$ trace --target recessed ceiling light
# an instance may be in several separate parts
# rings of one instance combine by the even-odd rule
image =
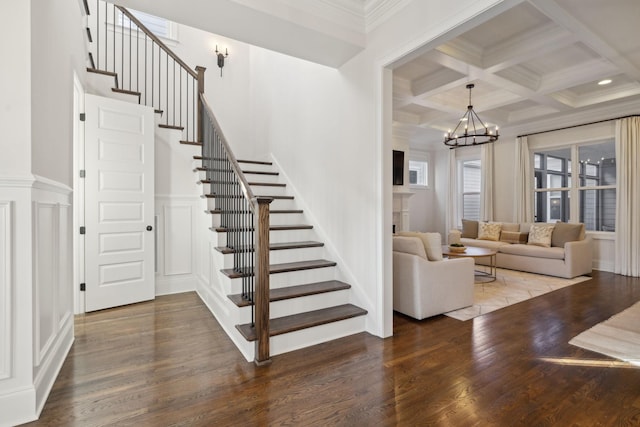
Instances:
[[[600,81],[599,80],[598,85],[607,85],[613,82],[612,81],[611,79],[605,79]]]

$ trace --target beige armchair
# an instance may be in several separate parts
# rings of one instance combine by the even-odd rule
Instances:
[[[474,287],[474,261],[470,258],[445,259],[440,261],[432,261],[428,260],[422,241],[416,237],[393,236],[393,306],[394,310],[419,320],[469,306],[473,305]]]

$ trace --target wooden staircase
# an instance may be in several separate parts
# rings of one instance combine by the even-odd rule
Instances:
[[[325,243],[315,240],[295,240],[286,238],[287,232],[300,231],[313,232],[313,225],[305,223],[296,223],[294,220],[305,216],[303,210],[294,208],[295,198],[286,193],[286,183],[280,182],[280,174],[274,170],[271,162],[248,160],[238,160],[239,164],[248,165],[253,169],[242,170],[246,174],[263,178],[249,181],[256,194],[262,194],[265,189],[278,189],[279,193],[262,196],[273,198],[274,209],[270,210],[270,234],[278,241],[269,243],[272,254],[279,252],[293,252],[313,248],[323,249]],[[271,318],[269,335],[273,337],[359,317],[367,315],[366,310],[345,301],[341,304],[331,305],[319,309],[307,310],[279,317]],[[281,279],[281,287],[272,288],[268,297],[271,304],[284,301],[293,306],[297,299],[314,298],[319,300],[328,294],[351,290],[351,286],[343,281],[334,279],[305,283],[296,283],[293,277]],[[273,276],[305,271],[312,274],[320,270],[330,270],[334,276],[337,263],[326,259],[313,258],[290,262],[272,263],[269,267],[269,274]],[[206,200],[215,199],[215,195],[209,193],[211,181],[201,177],[207,169],[200,165],[193,168],[198,177],[197,182],[204,187],[202,198]],[[249,322],[234,325],[245,340],[252,342],[256,339],[255,326]],[[233,249],[221,244],[214,249],[222,256],[231,256],[235,253],[253,251],[253,245],[241,246]],[[212,225],[210,229],[220,240],[228,230],[217,225],[216,217],[221,211],[214,209],[205,209],[206,213],[212,216]],[[238,271],[233,268],[222,268],[219,272],[233,282],[237,279],[252,275],[253,271]],[[229,301],[240,310],[244,308],[249,309],[249,303],[239,292],[227,295]],[[289,209],[278,209],[278,202],[286,202]],[[194,156],[194,161],[202,160],[203,156]]]

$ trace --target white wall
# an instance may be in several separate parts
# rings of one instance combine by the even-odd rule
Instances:
[[[408,154],[409,160],[422,161],[426,161],[428,165],[428,184],[427,188],[421,187],[409,187],[414,194],[409,200],[411,230],[417,231],[428,232],[438,231],[439,221],[438,208],[436,204],[436,194],[435,190],[437,183],[435,182],[436,178],[433,171],[434,169],[433,154],[431,153],[412,149]],[[442,239],[446,238],[445,234]]]
[[[0,137],[0,172],[4,175],[20,175],[30,172],[31,158],[31,116],[30,112],[31,104],[31,58],[30,54],[31,38],[30,26],[31,5],[29,1],[0,0],[0,8],[4,17],[11,17],[3,19],[0,31],[0,52],[3,64],[0,73],[0,129],[2,129]]]
[[[32,1],[31,30],[31,92],[32,172],[37,175],[49,178],[68,186],[72,186],[73,156],[73,129],[72,125],[73,99],[73,74],[74,70],[82,78],[85,74],[84,26],[80,6],[77,0]],[[18,39],[12,34],[11,40]]]

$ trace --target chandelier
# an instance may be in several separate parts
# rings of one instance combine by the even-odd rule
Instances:
[[[493,131],[489,129],[488,125],[484,123],[473,109],[471,102],[471,91],[474,87],[474,84],[467,84],[466,87],[469,91],[469,104],[466,111],[453,131],[449,130],[444,136],[444,144],[452,148],[477,145],[498,141],[499,135],[497,125]]]

